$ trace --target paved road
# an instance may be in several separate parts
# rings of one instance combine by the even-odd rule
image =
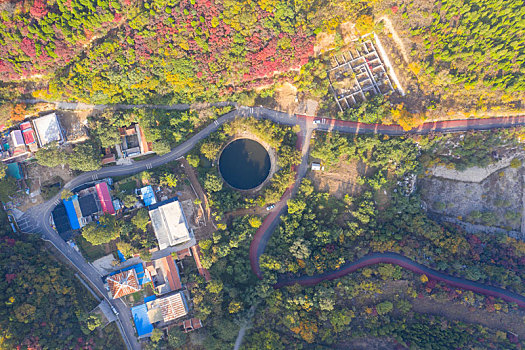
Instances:
[[[222,116],[214,122],[207,126],[191,138],[175,148],[168,154],[154,157],[128,165],[115,166],[103,168],[99,170],[81,174],[64,185],[65,189],[71,190],[81,185],[99,180],[108,177],[130,175],[154,168],[175,160],[186,154],[199,142],[218,129],[220,125],[233,120],[239,116],[247,116],[251,115],[258,118],[266,118],[282,124],[295,125],[298,118],[283,113],[262,108],[240,108]],[[103,296],[107,295],[100,276],[96,270],[76,251],[67,244],[51,226],[51,214],[56,205],[60,203],[60,192],[47,202],[29,209],[17,222],[21,230],[28,233],[40,234],[46,240],[52,243],[77,269]],[[119,311],[119,327],[129,349],[141,349],[135,335],[135,331],[131,317],[130,309],[120,300],[107,300]]]
[[[297,283],[304,286],[311,286],[319,283],[323,281],[336,279],[353,272],[364,267],[382,263],[394,264],[402,267],[419,274],[424,274],[428,277],[435,280],[446,283],[451,286],[502,299],[508,302],[514,302],[520,307],[525,308],[525,296],[520,295],[501,288],[491,286],[465,279],[449,275],[432,269],[422,265],[400,254],[391,252],[373,253],[365,256],[353,262],[346,263],[339,269],[321,274],[312,276],[303,276],[283,279],[273,286],[276,288],[293,285]]]
[[[393,125],[388,126],[384,125],[368,124],[327,119],[321,124],[312,124],[312,118],[294,116],[261,107],[252,108],[246,107],[242,107],[222,116],[189,139],[175,148],[168,154],[147,159],[133,164],[108,167],[95,171],[84,173],[65,184],[64,188],[71,190],[83,184],[96,181],[108,177],[130,175],[157,167],[177,159],[187,153],[199,142],[218,129],[220,125],[239,117],[248,116],[269,119],[277,123],[289,125],[301,125],[302,134],[305,138],[304,142],[309,141],[312,129],[331,130],[348,133],[378,133],[392,135],[402,135],[406,133],[400,127]],[[43,238],[51,242],[77,269],[102,295],[106,296],[100,276],[85,260],[80,254],[66,244],[58,234],[51,226],[51,212],[60,201],[60,193],[46,202],[30,209],[17,221],[22,231],[30,233],[41,234]],[[525,125],[525,116],[515,117],[483,119],[430,123],[412,131],[413,133],[422,134],[432,132],[455,132],[475,129],[479,130],[520,125]],[[140,349],[135,333],[129,308],[124,305],[121,300],[108,300],[119,312],[119,327],[129,349]],[[250,257],[254,271],[260,277],[260,271],[258,262],[274,229],[278,223],[279,215],[272,215],[272,220],[265,225],[266,231],[259,235],[259,240],[250,249]],[[303,156],[294,188],[290,189],[288,195],[292,195],[307,169],[307,159],[308,143],[302,144]],[[150,105],[110,106],[120,108],[148,108],[185,109],[189,105],[162,106]],[[103,109],[109,107],[105,105],[94,106],[63,102],[57,105],[61,108],[92,108]],[[285,209],[285,201],[280,201],[283,203],[276,214],[282,213]],[[30,104],[39,101],[25,101]]]

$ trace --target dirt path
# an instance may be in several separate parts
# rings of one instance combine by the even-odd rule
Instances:
[[[248,215],[253,215],[264,216],[272,211],[267,211],[265,207],[255,206],[256,207],[246,208],[241,208],[225,214],[227,220],[232,219],[230,218]]]
[[[211,223],[214,227],[215,226],[211,217],[211,212],[207,198],[207,197],[198,180],[193,167],[191,167],[185,158],[181,158],[180,161],[183,165],[184,171],[197,194],[197,195],[204,205],[204,209],[206,217],[206,221],[207,225]]]
[[[409,57],[403,42],[401,38],[398,34],[389,18],[386,16],[380,16],[382,17],[378,18],[377,22],[383,21],[384,22],[386,27],[391,34],[392,34],[392,38],[397,45],[397,46],[401,53],[406,63],[410,63]]]

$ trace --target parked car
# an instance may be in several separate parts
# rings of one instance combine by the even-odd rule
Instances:
[[[320,124],[321,123],[321,119],[315,119],[313,122],[313,124]]]
[[[267,206],[266,209],[268,211],[273,210],[271,209],[275,208],[275,205],[272,204],[272,205]]]

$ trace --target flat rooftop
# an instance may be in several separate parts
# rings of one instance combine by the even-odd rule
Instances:
[[[186,219],[181,205],[176,197],[150,206],[149,214],[151,219],[153,228],[160,248],[161,250],[171,246],[181,244],[190,240],[190,233]]]

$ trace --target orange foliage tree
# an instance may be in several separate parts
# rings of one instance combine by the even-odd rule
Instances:
[[[12,121],[18,122],[24,120],[27,112],[26,109],[26,105],[22,103],[18,104],[16,104],[12,110],[11,113],[10,117]]]

